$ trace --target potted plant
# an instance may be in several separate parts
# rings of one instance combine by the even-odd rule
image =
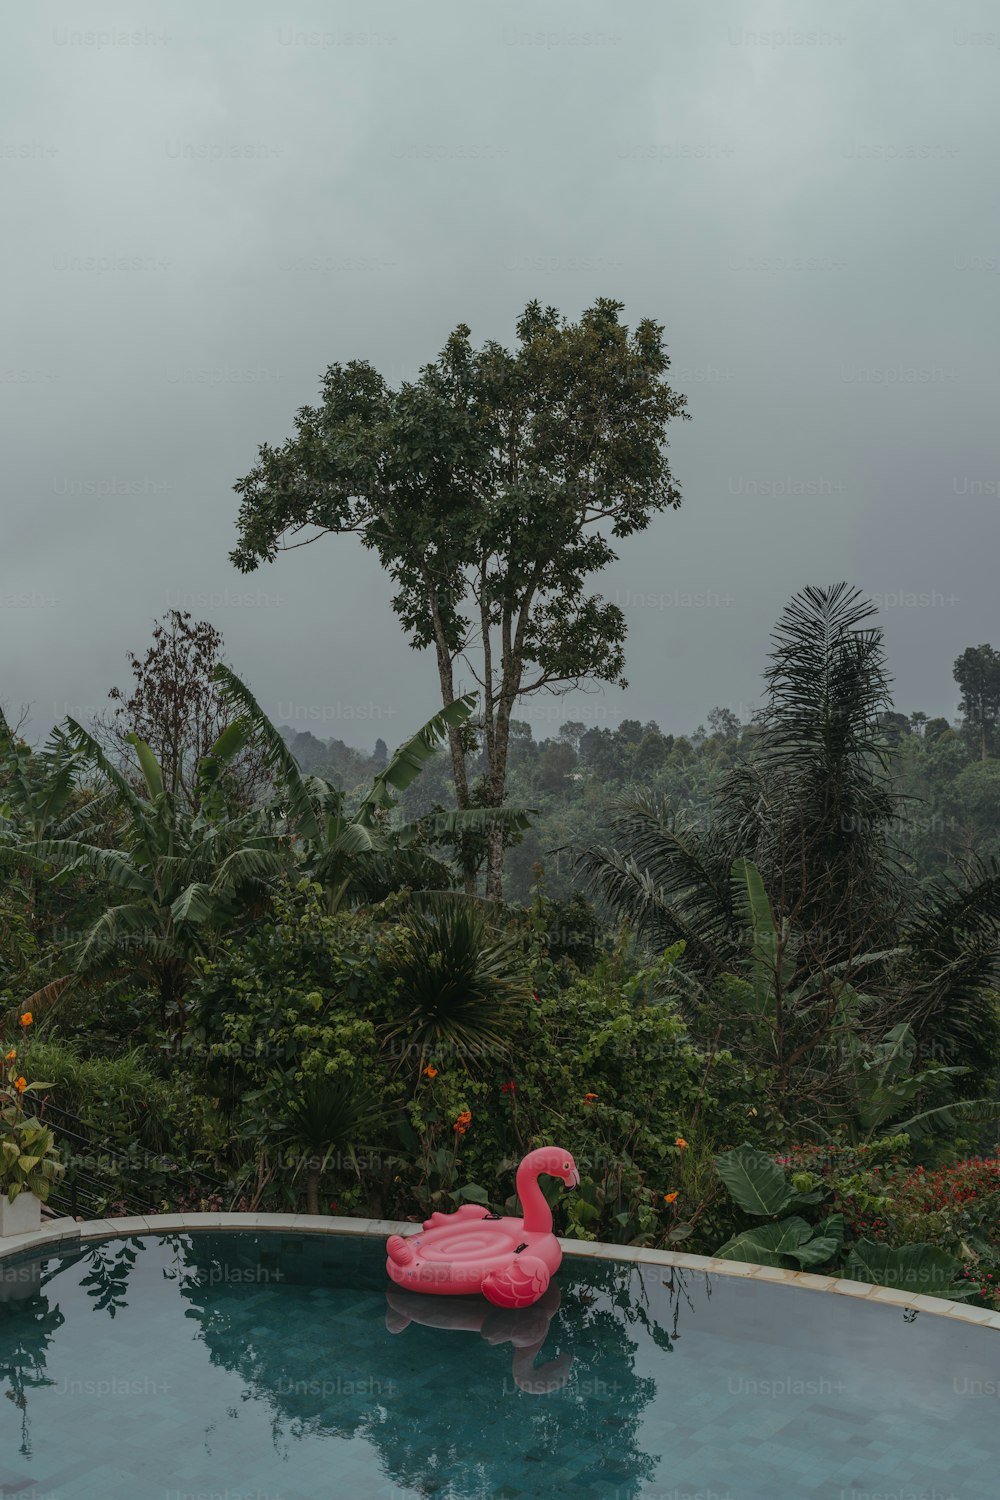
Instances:
[[[0,1093],[0,1237],[29,1233],[40,1228],[42,1203],[47,1201],[52,1185],[63,1177],[65,1169],[58,1156],[52,1132],[43,1122],[25,1111],[25,1096],[49,1088],[49,1084],[41,1082],[29,1083],[20,1068],[26,1064],[18,1059],[18,1048],[4,1049]],[[23,1039],[33,1019],[29,1011],[20,1017]]]

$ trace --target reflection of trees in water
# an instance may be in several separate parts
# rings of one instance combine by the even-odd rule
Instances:
[[[648,1338],[666,1353],[672,1350],[685,1291],[680,1272],[650,1267],[655,1293],[651,1301],[635,1268],[597,1259],[565,1264],[558,1278],[563,1295],[540,1330],[538,1307],[526,1309],[524,1323],[490,1325],[486,1303],[480,1328],[473,1319],[463,1337],[430,1307],[420,1314],[418,1304],[447,1304],[453,1300],[405,1294],[407,1303],[395,1307],[380,1265],[374,1275],[370,1242],[347,1271],[336,1247],[300,1255],[301,1268],[270,1281],[261,1273],[248,1294],[264,1239],[244,1235],[240,1247],[231,1238],[197,1236],[182,1247],[180,1284],[213,1362],[240,1375],[247,1387],[245,1398],[265,1402],[272,1411],[275,1445],[288,1455],[298,1439],[310,1437],[367,1438],[393,1483],[421,1494],[473,1497],[493,1493],[509,1482],[511,1461],[537,1464],[542,1488],[547,1465],[577,1468],[571,1488],[599,1484],[622,1500],[638,1494],[658,1463],[640,1444],[641,1415],[655,1393],[655,1380],[635,1373],[638,1346]],[[452,1312],[458,1326],[473,1313],[469,1307]],[[290,1303],[289,1283],[302,1284]]]
[[[49,1343],[66,1320],[57,1303],[52,1305],[42,1289],[55,1277],[82,1263],[90,1270],[78,1283],[92,1300],[93,1310],[107,1312],[111,1317],[126,1304],[127,1282],[144,1242],[135,1239],[81,1247],[76,1250],[23,1263],[15,1261],[5,1263],[6,1282],[15,1286],[18,1277],[24,1277],[28,1296],[4,1302],[0,1319],[0,1381],[8,1383],[2,1394],[21,1411],[21,1455],[31,1456],[28,1410],[28,1391],[55,1384],[45,1373]]]
[[[89,1266],[89,1274],[82,1278],[79,1284],[93,1300],[93,1311],[107,1311],[112,1319],[127,1303],[128,1279],[135,1265],[140,1251],[146,1249],[145,1242],[137,1237],[122,1241],[114,1241],[87,1247],[82,1254]]]
[[[8,1303],[4,1306],[0,1320],[0,1381],[5,1383],[4,1396],[16,1406],[21,1414],[21,1439],[19,1451],[25,1457],[32,1453],[28,1415],[28,1391],[55,1384],[45,1373],[48,1348],[55,1333],[65,1320],[58,1306],[51,1306],[47,1297],[39,1291],[26,1300]]]

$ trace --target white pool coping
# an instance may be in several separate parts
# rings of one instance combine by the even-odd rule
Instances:
[[[30,1250],[66,1248],[79,1243],[148,1234],[163,1234],[197,1230],[253,1230],[384,1238],[393,1233],[416,1233],[416,1223],[333,1216],[251,1213],[187,1213],[77,1221],[67,1218],[47,1220],[37,1232],[0,1237],[0,1261]],[[607,1259],[623,1263],[683,1269],[709,1274],[785,1284],[811,1291],[831,1293],[899,1308],[903,1307],[1000,1330],[1000,1312],[946,1299],[822,1275],[665,1250],[565,1239],[559,1241],[566,1256]]]

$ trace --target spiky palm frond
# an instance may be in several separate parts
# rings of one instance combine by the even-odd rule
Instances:
[[[935,1048],[951,1062],[968,1064],[979,1075],[1000,1060],[987,1054],[984,1039],[995,1035],[996,998],[989,992],[1000,986],[1000,865],[994,859],[987,864],[972,862],[960,872],[933,880],[920,891],[902,926],[901,936],[908,952],[898,971],[897,1008],[903,1011],[920,1039],[932,1037]]]
[[[757,790],[755,847],[747,850],[773,890],[781,885],[785,912],[794,911],[798,925],[824,935],[817,946],[834,958],[878,944],[886,937],[899,899],[888,834],[900,803],[890,787],[880,715],[891,705],[881,630],[862,626],[876,611],[860,592],[841,583],[831,588],[806,588],[790,600],[772,635],[771,664],[766,673],[767,701],[753,753]],[[750,833],[747,812],[751,785],[745,772],[738,772],[723,787],[720,807],[743,838]],[[845,916],[845,899],[853,910]]]
[[[403,894],[400,910],[431,916],[436,916],[471,910],[479,913],[485,925],[499,931],[506,930],[509,923],[510,913],[507,903],[479,897],[471,897],[460,891],[448,889],[414,887]]]
[[[286,1092],[287,1101],[276,1124],[278,1137],[305,1151],[323,1156],[333,1151],[353,1150],[371,1145],[375,1136],[385,1127],[384,1110],[377,1095],[364,1079],[353,1073],[306,1077],[301,1083],[288,1080]]]
[[[590,847],[580,852],[577,863],[591,885],[619,915],[625,917],[650,942],[666,945],[684,938],[688,959],[711,973],[721,969],[737,951],[730,872],[733,858],[725,840],[713,831],[707,834],[687,827],[682,815],[673,812],[666,800],[647,793],[635,793],[614,804],[610,812],[614,847]]]
[[[409,1055],[419,1060],[435,1053],[452,1055],[468,1067],[509,1051],[514,1021],[519,1006],[530,998],[531,987],[522,946],[514,939],[498,939],[489,932],[480,913],[469,909],[459,909],[432,915],[415,914],[392,976],[400,983],[401,1020],[388,1029],[390,1043],[404,1042],[400,1057]]]

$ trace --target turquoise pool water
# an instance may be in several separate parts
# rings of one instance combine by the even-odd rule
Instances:
[[[1000,1486],[1000,1333],[931,1316],[737,1279],[567,1256],[545,1306],[506,1314],[478,1300],[417,1297],[388,1287],[380,1242],[333,1237],[198,1232],[111,1241],[0,1268],[0,1496],[29,1500],[513,1500],[912,1500],[996,1500]]]

